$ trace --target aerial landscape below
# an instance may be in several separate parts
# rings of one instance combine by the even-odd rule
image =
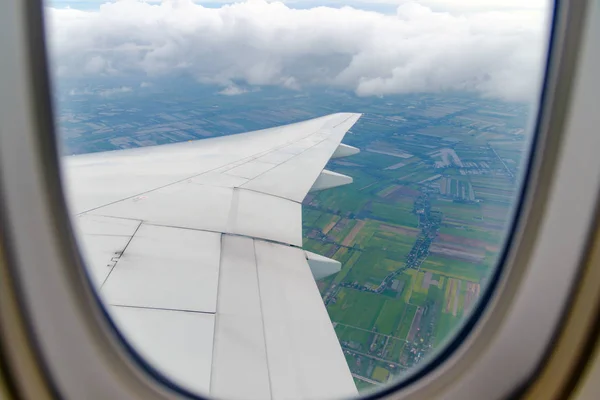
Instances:
[[[267,86],[237,93],[224,93],[217,87],[197,84],[183,78],[148,82],[121,80],[91,82],[61,81],[54,94],[61,150],[67,155],[180,142],[250,131],[296,122],[337,112],[363,113],[362,117],[345,136],[344,143],[361,149],[358,155],[329,162],[327,169],[351,176],[354,184],[309,194],[303,202],[304,249],[342,262],[342,271],[317,282],[320,291],[358,389],[364,389],[403,374],[439,349],[475,306],[491,280],[508,231],[529,142],[528,127],[531,110],[529,104],[487,99],[476,95],[454,92],[361,97],[347,91],[323,89],[292,90]]]

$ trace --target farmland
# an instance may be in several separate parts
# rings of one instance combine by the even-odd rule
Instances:
[[[342,271],[317,283],[358,387],[365,388],[372,382],[385,382],[435,354],[435,349],[443,345],[475,306],[490,277],[502,247],[518,188],[519,167],[524,157],[526,138],[512,133],[525,125],[525,108],[509,104],[459,99],[444,113],[444,102],[431,99],[418,107],[394,112],[403,116],[402,120],[385,118],[385,110],[364,114],[343,142],[360,148],[362,152],[349,158],[331,161],[326,168],[354,177],[353,185],[311,194],[303,201],[305,249],[342,261]],[[481,110],[496,108],[500,114],[487,114]]]

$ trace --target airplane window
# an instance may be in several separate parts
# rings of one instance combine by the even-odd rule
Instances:
[[[90,280],[118,331],[153,372],[188,393],[228,398],[345,398],[400,381],[437,358],[477,308],[497,277],[526,170],[543,78],[552,6],[547,0],[520,1],[504,0],[276,1],[256,0],[226,1],[48,0],[45,6],[47,41],[66,197]]]

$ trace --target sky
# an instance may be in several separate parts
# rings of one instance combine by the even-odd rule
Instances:
[[[421,0],[378,0],[374,1],[302,0],[271,1],[251,0],[235,3],[216,0],[204,1],[179,0],[146,2],[135,0],[111,2],[92,0],[53,0],[47,3],[47,25],[51,63],[56,76],[73,78],[135,76],[146,82],[171,76],[189,76],[199,83],[219,86],[223,95],[240,95],[264,86],[277,86],[297,91],[312,87],[331,87],[351,91],[360,96],[380,96],[409,93],[432,93],[448,91],[463,91],[510,101],[529,101],[537,96],[548,37],[549,4],[544,0]]]

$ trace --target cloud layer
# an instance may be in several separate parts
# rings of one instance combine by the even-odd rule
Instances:
[[[315,85],[336,87],[351,90],[362,96],[455,90],[465,90],[509,100],[527,100],[536,94],[547,37],[544,9],[511,9],[494,12],[488,10],[463,12],[434,11],[430,8],[413,2],[401,2],[393,16],[351,8],[329,8],[293,9],[282,3],[256,0],[214,8],[209,8],[185,0],[153,4],[131,1],[103,4],[98,11],[81,11],[70,9],[48,9],[48,22],[51,59],[58,76],[140,76],[141,81],[156,77],[188,75],[200,82],[221,85],[225,94],[238,94],[237,83],[249,86],[277,85],[295,90]]]

